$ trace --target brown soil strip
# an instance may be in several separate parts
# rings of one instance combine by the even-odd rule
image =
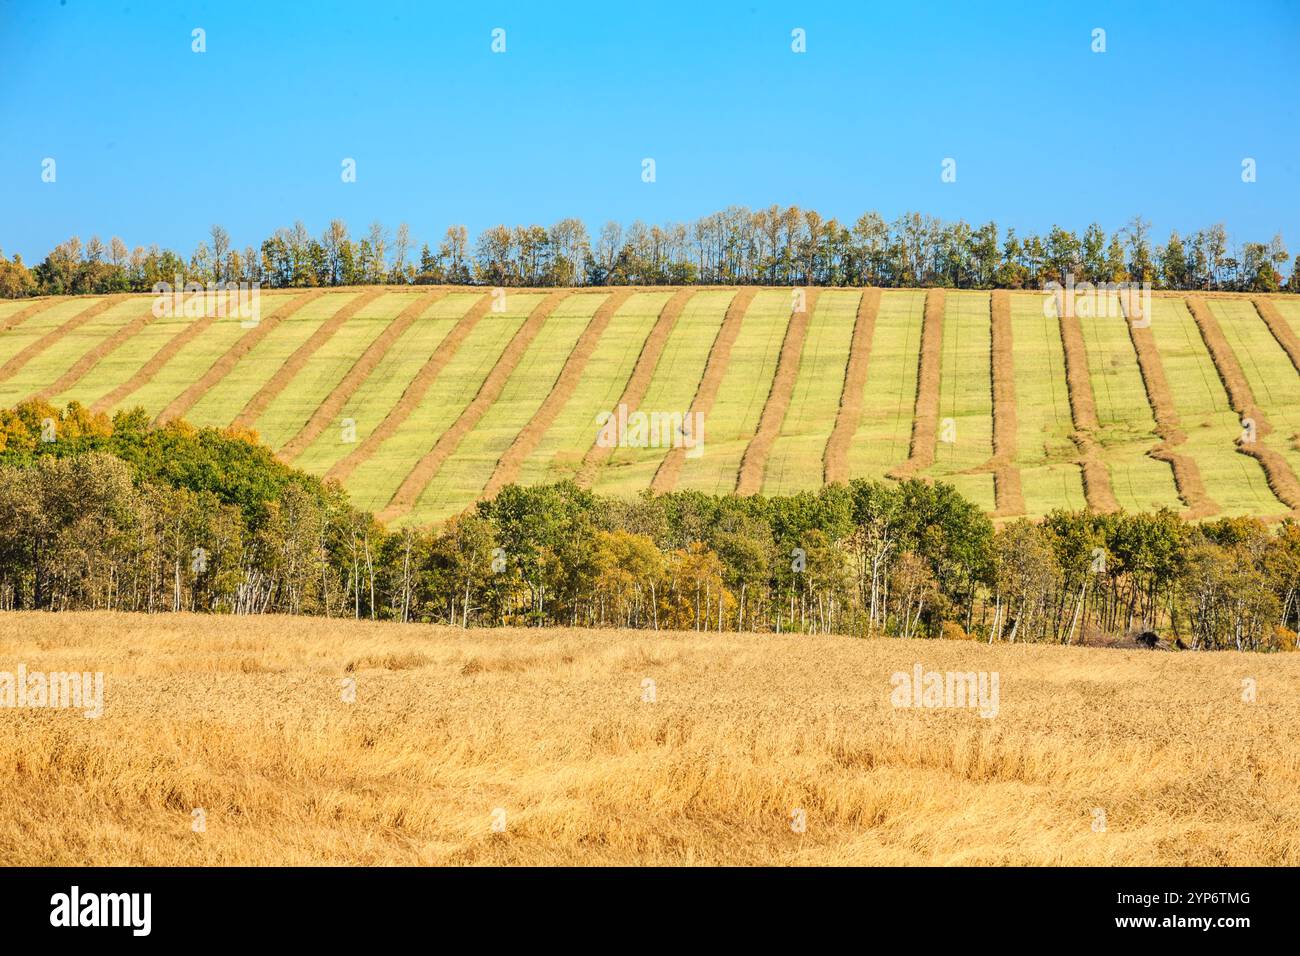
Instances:
[[[393,435],[417,408],[430,387],[492,305],[492,295],[488,293],[482,296],[458,321],[444,337],[425,364],[406,387],[398,401],[389,409],[381,423],[345,457],[336,462],[326,474],[326,478],[344,482],[361,463],[369,457],[377,447]]]
[[[280,458],[291,462],[310,446],[330,424],[355,392],[374,370],[392,346],[423,313],[436,302],[448,294],[446,289],[437,289],[418,297],[391,322],[354,363],[341,381],[318,407],[296,435],[277,452]]]
[[[656,366],[672,330],[683,309],[696,290],[692,288],[681,288],[664,305],[655,323],[643,344],[636,363],[620,397],[618,404],[627,406],[632,411],[637,409],[649,386]],[[593,442],[584,459],[575,480],[581,488],[590,488],[600,467],[615,449],[597,445],[593,434]],[[593,416],[593,433],[595,428]]]
[[[1018,422],[1014,378],[1014,353],[1010,293],[1005,290],[993,290],[990,297],[991,343],[990,355],[993,415],[993,444],[994,456],[991,462],[994,477],[996,513],[999,518],[1023,515],[1026,510],[1019,470],[1015,463],[1018,452]]]
[[[930,289],[926,297],[922,330],[912,434],[908,460],[890,472],[890,476],[897,479],[907,478],[931,466],[934,461],[938,422],[942,345],[943,319],[946,299],[944,289]]]
[[[809,322],[817,301],[817,289],[808,287],[805,291],[805,309],[792,314],[788,323],[772,384],[761,414],[759,424],[742,457],[736,484],[736,494],[751,495],[761,490],[771,449],[779,434],[791,400],[800,365]]]
[[[1216,514],[1221,508],[1208,495],[1196,461],[1191,457],[1177,452],[1176,448],[1186,440],[1152,332],[1149,326],[1141,327],[1134,323],[1141,319],[1140,308],[1141,299],[1130,294],[1120,296],[1120,303],[1125,315],[1130,337],[1136,353],[1140,372],[1161,443],[1147,452],[1150,458],[1169,464],[1180,497],[1186,506],[1185,518],[1194,520]]]
[[[825,483],[846,483],[849,479],[848,452],[860,421],[874,329],[882,291],[876,287],[863,290],[859,302],[836,420],[826,446],[823,458],[823,475]]]
[[[1071,438],[1080,452],[1078,462],[1082,473],[1086,503],[1095,512],[1108,513],[1120,510],[1095,432],[1100,428],[1090,377],[1086,347],[1080,323],[1075,311],[1073,294],[1062,293],[1057,303],[1057,312],[1064,353],[1068,395],[1074,428]]]
[[[98,302],[84,309],[55,328],[46,333],[13,356],[0,367],[0,381],[6,380],[28,363],[31,359],[72,332],[124,299],[127,295],[114,295],[105,297]]]
[[[281,367],[248,401],[232,423],[237,426],[251,427],[280,393],[291,383],[311,358],[339,329],[362,309],[384,294],[386,290],[381,287],[361,293],[333,314],[316,329],[307,340],[297,347]]]
[[[1273,430],[1263,412],[1255,402],[1253,394],[1239,363],[1217,321],[1206,302],[1198,297],[1187,297],[1186,302],[1209,352],[1233,409],[1240,417],[1254,419],[1256,440],[1250,444],[1237,439],[1236,447],[1238,451],[1259,461],[1264,471],[1268,485],[1278,499],[1293,511],[1300,509],[1300,482],[1285,459],[1279,453],[1263,446],[1263,439]]]
[[[744,315],[757,292],[751,288],[738,291],[730,303],[710,349],[708,358],[689,411],[693,414],[699,412],[706,420],[716,400],[717,393],[729,362],[730,353],[739,334]],[[675,489],[685,458],[686,448],[674,446],[661,460],[651,484],[652,491],[660,494]]]
[[[140,331],[155,318],[151,303],[142,314],[97,344],[84,355],[66,372],[53,383],[40,391],[36,397],[47,400],[62,393],[75,384],[102,359]]]
[[[61,299],[43,298],[32,303],[26,307],[14,313],[0,323],[0,334],[12,330],[43,310],[58,303]]]
[[[630,289],[619,289],[612,292],[597,310],[578,340],[544,402],[500,459],[480,497],[491,498],[503,487],[515,481],[524,461],[535,449],[575,391],[588,363],[613,316],[633,294]]]
[[[1252,299],[1257,312],[1268,328],[1270,332],[1287,354],[1296,370],[1300,373],[1300,340],[1286,319],[1277,309],[1272,301],[1260,298]]]
[[[183,416],[205,392],[218,382],[253,348],[287,317],[324,294],[324,290],[312,290],[297,297],[247,331],[195,382],[163,410],[155,419],[155,425]],[[176,336],[140,370],[130,379],[128,391],[133,391],[149,380],[158,369],[190,341],[220,319],[216,316],[203,316]],[[96,405],[111,405],[120,388]]]
[[[496,402],[515,368],[554,310],[572,291],[566,290],[551,292],[536,306],[508,343],[472,400],[449,428],[440,435],[433,448],[416,463],[379,516],[381,521],[390,521],[410,511],[448,457],[452,455],[461,441],[477,424],[490,407]]]

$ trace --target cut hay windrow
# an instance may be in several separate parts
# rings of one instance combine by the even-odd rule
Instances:
[[[45,309],[63,300],[56,298],[41,298],[0,321],[0,335],[21,325],[30,318]]]
[[[237,426],[251,427],[280,393],[287,387],[312,357],[342,326],[362,309],[386,293],[384,287],[377,287],[358,295],[316,328],[306,341],[293,352],[281,367],[248,401],[232,423]]]
[[[742,458],[736,482],[736,494],[753,495],[761,489],[771,449],[781,430],[797,378],[810,318],[815,308],[819,290],[815,288],[803,289],[803,309],[792,313],[783,340],[775,374],[762,412],[757,430],[750,441]]]
[[[753,287],[742,289],[736,293],[729,306],[710,350],[704,372],[697,386],[689,412],[703,416],[706,421],[716,399],[718,389],[723,379],[733,346],[739,334],[744,315],[757,292]],[[669,492],[675,489],[686,454],[685,447],[672,447],[664,456],[653,478],[652,489],[656,492]]]
[[[594,314],[567,359],[556,381],[540,407],[500,459],[481,495],[484,498],[491,498],[504,486],[516,481],[523,463],[535,449],[574,393],[599,342],[614,315],[633,295],[633,289],[625,288],[613,291]]]
[[[1248,442],[1244,435],[1235,442],[1238,451],[1257,460],[1264,471],[1267,482],[1274,495],[1292,511],[1300,510],[1300,482],[1286,460],[1274,450],[1264,446],[1264,440],[1273,430],[1262,410],[1256,402],[1246,377],[1217,320],[1204,300],[1198,297],[1187,297],[1186,303],[1208,351],[1233,409],[1245,424],[1248,419],[1254,423],[1254,440]]]
[[[151,304],[143,308],[143,313],[91,348],[59,378],[39,392],[36,397],[47,400],[59,395],[77,383],[102,359],[138,333],[155,318]]]
[[[1187,509],[1185,517],[1193,520],[1210,516],[1220,512],[1219,505],[1209,496],[1198,466],[1194,458],[1176,451],[1186,440],[1167,380],[1163,363],[1149,326],[1149,316],[1144,323],[1140,298],[1129,292],[1120,296],[1120,302],[1138,361],[1139,369],[1161,442],[1147,453],[1151,458],[1170,464],[1178,492]]]
[[[457,352],[465,339],[491,309],[493,301],[491,293],[487,293],[465,313],[441,342],[413,380],[407,386],[398,402],[388,411],[383,420],[354,450],[334,464],[325,476],[344,483],[362,461],[369,457],[376,448],[394,434],[416,409],[441,371]]]
[[[1014,351],[1010,296],[1007,290],[994,290],[990,297],[992,402],[993,408],[993,466],[996,512],[999,517],[1023,515],[1026,510],[1019,470],[1016,466],[1018,425],[1016,413]]]
[[[222,379],[238,362],[287,317],[324,294],[323,290],[316,289],[305,293],[271,315],[264,318],[238,338],[232,346],[195,382],[187,388],[156,416],[154,424],[160,424],[183,416],[208,390]],[[167,352],[169,357],[218,319],[214,316],[206,316],[192,325],[193,334],[188,336],[183,331],[155,359]],[[154,364],[152,359],[134,378],[138,378]],[[148,380],[147,376],[141,379],[141,383]]]
[[[1252,301],[1257,312],[1273,336],[1286,353],[1295,369],[1300,373],[1300,341],[1290,324],[1271,300],[1263,298],[1254,298]]]
[[[890,473],[892,478],[908,478],[934,464],[938,422],[945,297],[944,289],[931,289],[927,294],[925,302],[911,439],[908,459]]]
[[[277,453],[283,460],[293,462],[328,427],[349,399],[380,363],[390,348],[423,313],[449,293],[446,289],[437,289],[416,297],[371,343],[297,433]],[[255,399],[245,407],[246,413]]]
[[[450,427],[440,435],[434,446],[415,464],[378,517],[381,521],[388,522],[400,517],[410,511],[425,488],[460,442],[473,428],[497,399],[515,367],[543,326],[551,313],[572,291],[566,289],[551,292],[535,307],[511,339],[473,398]]]
[[[823,455],[823,475],[825,483],[846,482],[850,479],[848,464],[848,449],[860,421],[876,317],[880,305],[881,289],[868,288],[863,291],[859,301],[840,400],[835,422]]]
[[[185,326],[133,374],[93,403],[92,412],[109,412],[127,397],[137,391],[154,377],[160,369],[164,366],[192,340],[199,336],[216,321],[216,315],[199,318]]]
[[[0,368],[0,382],[8,379],[37,355],[128,296],[124,295],[114,295],[102,298],[81,310],[58,326],[52,329],[8,359]]]
[[[638,408],[650,384],[657,364],[675,324],[695,290],[688,288],[678,290],[665,304],[645,341],[618,403],[631,409]],[[575,481],[582,489],[591,487],[601,466],[615,449],[597,444],[594,426],[592,444],[585,456]]]
[[[1120,510],[1109,475],[1095,436],[1099,426],[1083,334],[1076,311],[1073,294],[1057,293],[1056,308],[1064,353],[1067,390],[1074,427],[1072,438],[1080,453],[1078,462],[1082,472],[1085,497],[1089,508],[1096,512],[1111,513]]]

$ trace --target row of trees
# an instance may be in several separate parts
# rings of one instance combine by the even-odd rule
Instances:
[[[1147,282],[1160,288],[1253,291],[1300,291],[1300,255],[1293,264],[1280,234],[1268,242],[1231,243],[1222,223],[1156,244],[1148,222],[1138,217],[1110,235],[1094,222],[1081,235],[1054,225],[1046,235],[1002,233],[993,221],[977,227],[909,212],[890,223],[873,211],[848,224],[807,209],[771,207],[755,211],[736,206],[689,223],[659,225],[606,223],[593,239],[580,219],[564,219],[552,226],[494,226],[471,241],[465,226],[451,226],[435,249],[424,243],[417,252],[406,223],[391,232],[377,222],[357,241],[339,219],[314,237],[300,221],[254,246],[237,249],[225,229],[216,225],[188,258],[157,246],[128,248],[120,238],[64,241],[33,269],[0,253],[0,297],[151,290],[157,282],[255,282],[274,288],[392,283],[521,286],[708,284],[939,286],[962,288],[1038,288],[1048,281]]]
[[[0,607],[313,614],[479,626],[544,625],[970,637],[991,641],[1077,642],[1088,637],[1156,628],[1193,649],[1292,650],[1300,620],[1300,526],[1287,522],[1272,530],[1250,518],[1190,524],[1171,512],[1105,515],[1060,511],[1037,523],[1016,521],[999,528],[948,485],[857,481],[789,497],[716,497],[686,492],[627,500],[598,497],[571,484],[507,489],[440,527],[388,529],[350,505],[341,489],[284,466],[251,435],[171,423],[154,429],[140,411],[120,412],[110,421],[73,404],[60,411],[37,401],[0,414]]]

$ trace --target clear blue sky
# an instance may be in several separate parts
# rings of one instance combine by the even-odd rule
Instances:
[[[315,234],[336,216],[360,234],[372,220],[410,223],[415,240],[435,243],[447,224],[542,223],[577,214],[595,231],[605,219],[686,220],[729,205],[800,204],[850,221],[873,207],[889,218],[906,210],[1043,231],[1055,222],[1080,230],[1093,219],[1112,230],[1139,211],[1153,222],[1157,238],[1223,220],[1233,239],[1269,239],[1278,230],[1300,252],[1300,3],[1054,4],[1039,13],[1020,3],[994,13],[975,3],[549,3],[304,3],[296,13],[272,3],[0,0],[0,248],[34,261],[68,235],[121,235],[129,246],[156,242],[188,253],[215,221],[242,247],[301,217]],[[1257,160],[1258,182],[1241,183],[1241,158]],[[957,159],[957,183],[939,182],[944,157]],[[490,52],[492,28],[506,28],[507,53]],[[357,160],[357,183],[340,182],[342,158]],[[42,158],[57,159],[57,182],[41,183]],[[641,182],[642,157],[657,161],[657,183]],[[792,54],[790,32],[806,29],[807,53]],[[194,27],[206,29],[207,53],[190,52]],[[1106,29],[1107,53],[1090,52],[1094,27]]]

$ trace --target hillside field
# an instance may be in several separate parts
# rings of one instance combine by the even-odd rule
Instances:
[[[263,292],[257,324],[229,317],[154,316],[149,294],[0,301],[0,407],[38,396],[60,405],[73,400],[105,413],[140,405],[155,419],[251,428],[288,462],[342,482],[358,504],[395,523],[440,522],[510,481],[527,484],[572,479],[601,493],[632,495],[643,489],[789,494],[835,479],[913,475],[948,481],[991,514],[1040,516],[1057,507],[1140,510],[1169,507],[1196,517],[1251,514],[1273,519],[1300,506],[1300,297],[1157,294],[1143,323],[1112,296],[1105,309],[1045,309],[1043,293],[873,289],[685,288],[490,289],[379,286]],[[597,416],[623,404],[632,412],[702,413],[705,431],[701,454],[661,447],[597,447]],[[1241,443],[1244,417],[1256,422],[1253,444]]]
[[[1265,864],[1300,864],[1300,743],[1300,659],[1295,655],[1207,654],[951,641],[627,631],[495,630],[273,617],[12,613],[0,618],[0,657],[29,671],[103,671],[102,716],[92,720],[69,710],[6,708],[0,715],[0,864],[391,864]],[[997,673],[1000,684],[993,716],[962,708],[899,708],[892,701],[894,673],[924,670]]]

